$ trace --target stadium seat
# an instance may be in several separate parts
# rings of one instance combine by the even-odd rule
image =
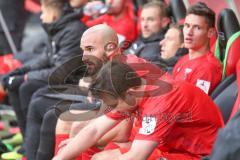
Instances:
[[[219,107],[223,117],[224,122],[226,123],[228,120],[232,111],[235,100],[236,102],[237,92],[237,85],[236,80],[229,85],[215,98],[214,99],[215,104]]]
[[[231,114],[230,117],[231,119],[235,114],[235,113],[239,111],[240,107],[240,94],[237,95],[237,99],[235,103]],[[237,69],[237,79],[238,91],[239,94],[239,92],[240,90],[240,59],[237,64],[236,71]]]
[[[218,95],[214,99],[214,101],[216,104],[220,109],[225,123],[230,119],[228,118],[232,118],[236,112],[240,109],[240,94],[237,93],[240,91],[240,60],[239,60],[236,66],[236,74],[237,80],[234,81],[229,85]],[[233,77],[232,80],[234,77],[233,75]]]
[[[235,81],[236,81],[236,74],[233,74],[227,77],[219,84],[218,85],[213,91],[210,96],[211,96],[212,99],[214,99],[226,88]]]
[[[218,17],[217,30],[218,28],[218,38],[216,46],[215,54],[218,59],[222,61],[223,65],[223,79],[228,76],[235,72],[235,67],[237,62],[240,58],[240,54],[238,52],[240,49],[240,26],[238,22],[237,18],[233,11],[230,9],[223,9],[220,13]]]
[[[169,3],[169,11],[172,17],[174,22],[178,22],[181,23],[185,17],[186,15],[186,8],[184,3],[183,0],[170,0]]]
[[[138,10],[139,8],[143,8],[142,7],[146,2],[147,4],[147,0],[133,0],[133,3],[137,9]]]

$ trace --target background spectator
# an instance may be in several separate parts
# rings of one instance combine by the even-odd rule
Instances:
[[[184,48],[183,26],[181,25],[176,24],[172,24],[166,33],[163,40],[160,41],[161,50],[160,54],[161,56],[159,60],[158,66],[159,66],[164,70],[168,72],[172,72],[173,67],[182,56],[188,53],[188,49]]]
[[[136,25],[134,11],[132,2],[129,0],[106,0],[105,4],[109,6],[109,8],[106,14],[103,15],[87,22],[87,26],[91,27],[97,24],[101,24],[105,23],[114,29],[117,33],[120,41],[118,42],[121,42],[125,40],[132,42],[135,40],[136,36]],[[90,4],[94,6],[96,2],[94,0],[93,2],[89,2],[86,6],[87,8]]]
[[[141,16],[141,34],[138,38],[131,46],[126,52],[126,54],[134,54],[138,56],[156,64],[160,63],[159,62],[160,56],[160,49],[159,42],[163,39],[166,32],[168,28],[168,24],[170,23],[170,19],[167,15],[167,5],[163,2],[152,2],[145,4],[142,9]]]
[[[80,39],[82,34],[87,27],[78,20],[80,19],[79,14],[74,13],[71,7],[63,0],[42,0],[42,13],[41,18],[45,31],[48,33],[49,39],[48,47],[39,59],[35,59],[34,63],[32,63],[14,71],[5,76],[3,83],[8,92],[10,103],[14,108],[15,112],[17,116],[19,126],[23,135],[25,135],[26,118],[28,109],[28,105],[32,96],[34,92],[43,87],[48,85],[49,79],[50,77],[54,85],[54,83],[58,84],[60,80],[67,77],[61,77],[67,75],[65,72],[69,72],[69,68],[72,72],[77,66],[81,65],[81,59],[82,53],[79,46]],[[76,57],[80,57],[77,64],[64,65],[62,69],[60,74],[56,75],[51,75],[54,70],[59,67],[66,62],[73,58],[78,58]],[[75,81],[70,75],[65,82],[73,83]]]

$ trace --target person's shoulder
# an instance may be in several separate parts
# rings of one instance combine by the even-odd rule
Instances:
[[[215,53],[210,52],[208,53],[206,54],[208,54],[207,57],[208,62],[212,62],[210,63],[216,65],[221,65],[221,63],[219,59],[213,54]]]
[[[75,20],[69,23],[63,28],[62,32],[62,36],[66,37],[70,36],[71,37],[75,37],[77,41],[79,39],[80,39],[84,31],[87,30],[87,26],[81,22],[79,21],[81,20]]]
[[[68,23],[68,24],[66,28],[68,30],[73,30],[77,31],[82,30],[86,30],[87,28],[87,26],[79,20],[77,19],[75,20],[74,20]]]
[[[221,62],[216,58],[218,57],[215,57],[214,53],[211,52],[207,53],[206,60],[205,60],[203,65],[201,66],[207,69],[220,69],[220,70],[222,69],[222,65]]]

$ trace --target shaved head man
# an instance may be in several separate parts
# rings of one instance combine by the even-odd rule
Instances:
[[[126,55],[122,54],[120,47],[118,47],[118,39],[115,31],[111,27],[102,24],[92,27],[85,31],[82,37],[80,45],[83,51],[83,61],[87,66],[87,70],[89,75],[93,80],[97,77],[95,76],[99,71],[103,65],[109,61],[120,61],[126,63],[130,65],[133,64],[133,68],[137,69],[136,63],[142,66],[147,65],[149,70],[151,64],[144,60],[134,55]],[[70,152],[68,149],[73,147],[71,146],[75,144],[75,141],[61,139],[58,142],[58,135],[65,135],[66,139],[68,136],[68,132],[71,138],[75,137],[79,132],[83,132],[95,119],[88,121],[75,121],[69,130],[69,122],[63,121],[63,119],[59,119],[56,129],[56,142],[55,146],[57,146],[56,150],[60,150],[54,159],[54,160],[71,159],[78,157],[84,159],[85,156],[90,157],[101,150],[98,147],[102,148],[110,142],[124,142],[128,141],[131,131],[133,121],[127,119],[121,122],[117,125],[104,134],[104,136],[97,140],[94,146],[88,147],[85,148],[84,152],[80,152],[77,150],[70,149]],[[105,114],[105,112],[101,114],[102,108],[98,108],[91,111],[96,113],[96,117],[100,115]],[[154,66],[154,70],[155,68],[159,69],[158,67]],[[69,141],[70,145],[67,145]],[[72,158],[66,158],[70,156]],[[114,101],[110,101],[114,103]],[[81,80],[80,85],[81,87]],[[81,117],[81,115],[78,116]]]
[[[83,60],[86,65],[87,65],[88,71],[88,75],[93,75],[101,68],[102,64],[106,62],[110,58],[115,55],[120,54],[120,50],[118,46],[118,39],[117,35],[114,30],[110,27],[104,24],[100,24],[90,28],[84,32],[84,33],[81,40],[81,45],[80,45],[83,51]]]

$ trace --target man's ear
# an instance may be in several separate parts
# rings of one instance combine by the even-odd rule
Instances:
[[[170,25],[171,19],[168,17],[163,17],[162,20],[162,27],[166,27],[169,23]]]
[[[115,51],[116,53],[116,49],[118,49],[118,44],[117,44],[113,42],[109,42],[105,45],[104,49],[107,55],[108,56],[112,55]]]
[[[125,94],[124,100],[127,104],[131,106],[135,106],[136,104],[136,94],[135,96],[136,91],[135,90],[131,88],[130,90],[129,88]]]
[[[216,29],[214,28],[209,28],[208,33],[208,38],[212,38],[216,33]]]

